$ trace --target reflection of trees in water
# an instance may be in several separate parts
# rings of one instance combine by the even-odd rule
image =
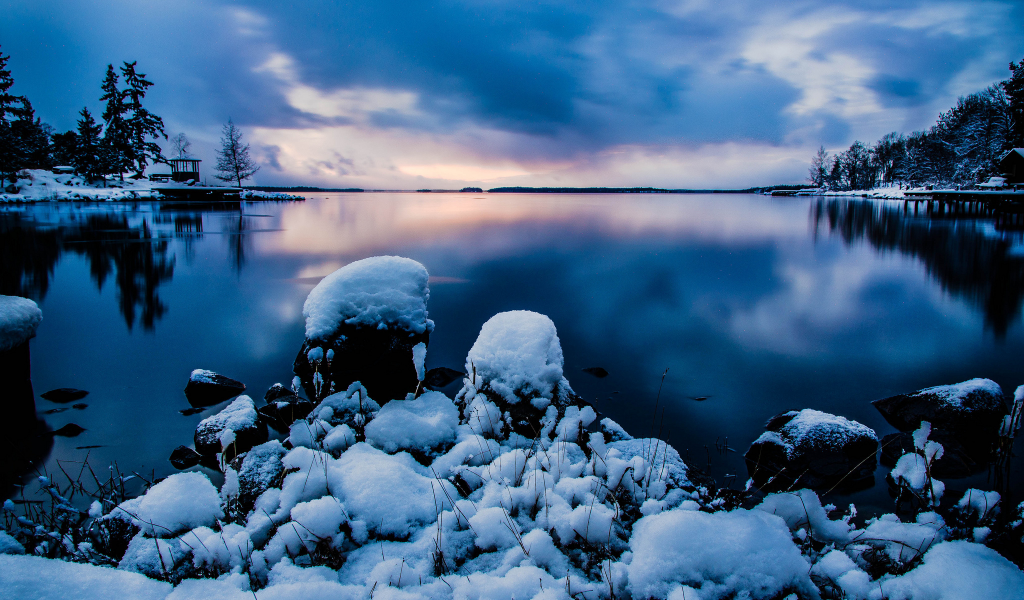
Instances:
[[[168,242],[164,239],[154,236],[145,220],[139,227],[130,226],[127,215],[115,214],[90,215],[85,221],[63,225],[59,228],[38,228],[36,224],[17,215],[3,215],[0,219],[0,248],[2,271],[0,293],[30,297],[40,300],[45,297],[54,268],[63,252],[72,252],[88,260],[91,276],[100,290],[112,274],[117,288],[119,308],[130,330],[138,319],[145,330],[151,330],[167,308],[158,295],[159,286],[173,277],[174,258],[168,255]]]
[[[1010,254],[1010,241],[986,232],[979,226],[980,219],[991,223],[994,215],[982,208],[976,212],[927,216],[926,205],[915,206],[913,202],[901,204],[878,204],[868,201],[840,199],[820,199],[811,205],[811,215],[816,233],[825,225],[831,233],[839,235],[847,245],[865,238],[875,249],[895,251],[920,259],[924,264],[929,275],[939,282],[943,290],[953,296],[966,299],[984,312],[986,327],[991,327],[997,338],[1003,338],[1010,326],[1019,318],[1024,300],[1024,257]]]

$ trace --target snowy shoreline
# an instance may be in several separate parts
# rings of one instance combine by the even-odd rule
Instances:
[[[98,598],[120,593],[143,598],[231,598],[540,599],[658,598],[663,600],[745,598],[810,599],[840,595],[849,598],[1020,598],[1024,585],[1022,571],[984,543],[994,535],[999,494],[971,490],[948,510],[929,503],[943,491],[929,473],[943,451],[924,424],[913,434],[913,446],[892,472],[897,482],[928,502],[902,518],[893,513],[859,522],[855,507],[823,506],[817,493],[808,489],[768,494],[741,494],[717,488],[661,439],[633,437],[576,395],[565,376],[562,350],[553,321],[529,310],[499,313],[486,322],[468,354],[457,395],[429,390],[424,365],[429,333],[427,271],[418,262],[396,257],[376,257],[349,264],[322,281],[305,302],[306,340],[295,362],[307,368],[291,385],[270,388],[264,407],[242,394],[196,428],[196,449],[214,458],[226,477],[218,490],[202,471],[190,470],[162,479],[136,499],[101,493],[83,514],[53,481],[40,481],[56,508],[47,526],[28,518],[9,500],[4,506],[4,532],[0,532],[0,596]],[[844,430],[876,438],[860,424],[814,411],[800,411],[779,431],[788,455],[807,445],[842,443]],[[381,354],[391,372],[408,371],[415,390],[393,400],[374,396],[382,384],[344,380],[349,354],[394,348],[401,339],[411,341],[394,354]],[[978,388],[996,393],[985,379],[924,391],[959,409]],[[198,368],[189,379],[197,384],[244,386]],[[266,441],[267,415],[278,419],[286,439]],[[1013,535],[1021,536],[1020,507],[1006,507]]]
[[[150,200],[157,201],[165,198],[155,188],[164,187],[169,184],[151,181],[147,179],[131,180],[108,179],[105,186],[101,183],[88,183],[83,177],[71,174],[56,174],[46,170],[31,169],[22,172],[26,175],[15,183],[8,183],[0,194],[0,203],[71,202],[108,202]],[[304,197],[294,194],[243,189],[240,195],[240,200],[255,201],[281,201],[304,200]]]

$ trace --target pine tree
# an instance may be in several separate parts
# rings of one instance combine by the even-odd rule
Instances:
[[[20,167],[20,150],[17,143],[17,139],[11,126],[10,114],[12,109],[19,98],[11,94],[10,90],[14,83],[11,71],[7,66],[10,56],[0,53],[0,188],[6,184],[7,179],[13,180],[13,175]]]
[[[105,131],[102,139],[101,152],[103,159],[104,173],[117,173],[123,181],[123,172],[132,165],[130,137],[125,117],[127,110],[124,104],[122,94],[118,87],[118,76],[112,65],[108,64],[106,74],[101,87],[103,94],[99,99],[106,103],[102,115],[105,125]]]
[[[101,147],[100,133],[102,128],[94,119],[87,108],[83,108],[79,113],[81,117],[77,122],[78,127],[77,138],[77,145],[74,157],[74,165],[76,173],[85,177],[88,181],[92,181],[103,174],[103,153]]]
[[[240,188],[242,180],[248,179],[261,168],[249,157],[249,144],[242,144],[242,133],[229,118],[228,123],[223,127],[221,140],[222,146],[218,153],[216,169],[220,174],[214,176],[225,182],[236,181]]]
[[[121,92],[123,105],[129,116],[126,121],[129,145],[131,149],[130,156],[136,171],[136,176],[141,176],[149,162],[165,162],[160,146],[149,138],[167,137],[162,119],[143,107],[142,102],[147,90],[153,83],[147,80],[145,74],[136,72],[136,60],[130,63],[125,62],[121,70],[127,88]]]
[[[1010,62],[1011,77],[1001,83],[1009,105],[1010,123],[1010,136],[1008,148],[1024,147],[1024,59],[1019,63]]]
[[[57,133],[52,136],[51,140],[50,155],[51,161],[54,165],[69,166],[73,166],[76,160],[78,144],[78,134],[72,130],[62,133]]]
[[[51,167],[49,153],[52,127],[43,123],[35,114],[34,108],[26,97],[19,97],[19,106],[13,109],[12,113],[16,118],[11,125],[19,151],[21,164],[19,168],[40,169],[47,169]]]

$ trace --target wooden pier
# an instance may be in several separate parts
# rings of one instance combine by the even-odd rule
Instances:
[[[154,187],[153,190],[160,193],[163,198],[161,202],[161,208],[170,210],[191,209],[214,210],[240,210],[241,206],[240,194],[242,190],[237,187],[192,186],[182,185],[170,185],[168,186]]]

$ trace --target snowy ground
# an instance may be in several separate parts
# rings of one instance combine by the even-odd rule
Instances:
[[[47,527],[24,517],[10,500],[2,511],[8,534],[0,531],[0,598],[194,598],[448,600],[593,600],[619,598],[677,600],[845,598],[867,600],[897,599],[1024,598],[1024,572],[983,543],[990,537],[1000,495],[971,489],[953,510],[940,514],[926,504],[911,518],[887,514],[858,524],[854,507],[823,506],[815,491],[803,490],[767,495],[741,509],[731,493],[715,493],[662,439],[635,439],[577,398],[563,374],[563,353],[552,321],[538,313],[516,311],[497,314],[483,328],[467,359],[467,376],[455,398],[433,391],[378,404],[359,383],[320,399],[312,413],[292,425],[287,440],[262,443],[232,463],[221,462],[225,482],[218,490],[200,470],[175,474],[151,486],[143,496],[113,503],[103,496],[85,514],[76,510],[47,479],[41,482],[60,516]],[[908,454],[895,473],[911,493],[941,497],[942,487],[927,474],[941,450],[924,426],[914,437],[918,453]],[[376,259],[376,264],[393,266],[390,276],[409,279],[400,288],[414,287],[424,273],[392,260]],[[517,433],[512,414],[539,415],[532,438]],[[337,318],[365,313],[366,297]],[[1004,508],[1019,519],[1010,526],[1020,536],[1020,507]],[[410,312],[423,324],[427,316],[418,304]],[[78,521],[73,531],[52,524]],[[131,540],[113,555],[116,539]],[[422,350],[410,358],[422,365]],[[323,314],[308,316],[320,326]]]
[[[164,182],[154,182],[147,179],[134,180],[127,178],[123,181],[117,178],[108,178],[105,187],[103,182],[88,183],[83,177],[71,174],[55,174],[47,170],[31,169],[22,172],[28,175],[20,179],[15,183],[6,182],[5,188],[0,195],[0,203],[7,202],[76,201],[118,201],[148,199],[159,199],[159,193],[152,188],[169,185]],[[294,200],[302,197],[276,192],[265,192],[245,189],[242,194],[243,200]]]

